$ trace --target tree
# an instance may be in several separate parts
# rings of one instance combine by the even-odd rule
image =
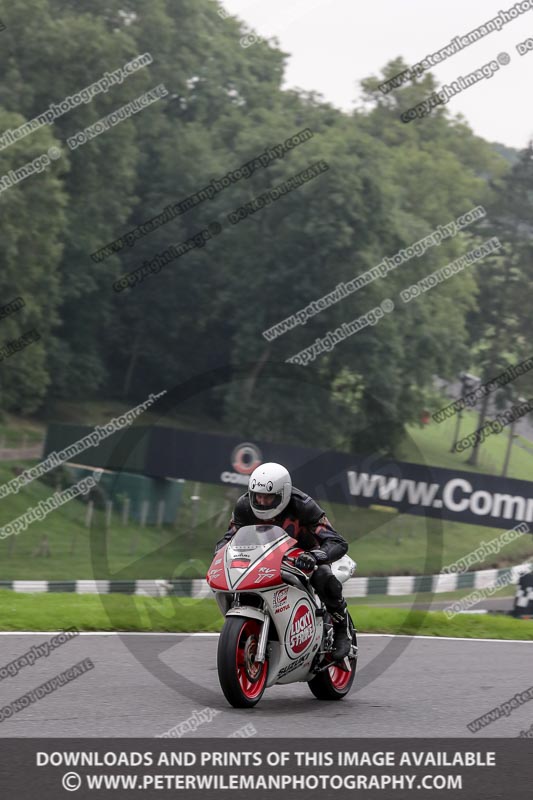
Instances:
[[[497,236],[503,246],[500,254],[484,266],[480,275],[478,295],[478,312],[472,315],[469,321],[470,334],[483,382],[489,381],[508,366],[532,355],[531,338],[532,329],[531,316],[524,300],[529,295],[533,281],[533,150],[531,144],[520,155],[519,160],[507,175],[492,184],[494,194],[488,210],[487,227],[493,235]],[[478,422],[478,429],[483,426],[487,413],[489,398],[488,393],[483,399]],[[473,448],[468,460],[469,464],[477,464],[480,446],[479,441]]]

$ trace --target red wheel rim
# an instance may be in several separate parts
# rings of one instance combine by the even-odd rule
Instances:
[[[350,661],[350,666],[351,668],[349,672],[341,669],[336,665],[329,667],[329,673],[331,682],[334,688],[339,691],[345,689],[351,677],[353,667]]]
[[[267,676],[267,661],[262,664],[255,662],[260,629],[260,623],[255,620],[247,620],[243,625],[240,632],[236,653],[236,667],[237,675],[242,692],[249,699],[254,699],[260,695],[265,685]]]

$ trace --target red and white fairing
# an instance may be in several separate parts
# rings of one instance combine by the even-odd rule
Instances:
[[[270,652],[269,661],[268,686],[278,683],[286,683],[310,679],[311,675],[309,668],[322,640],[323,624],[321,617],[316,617],[312,602],[303,588],[286,584],[281,574],[283,556],[287,554],[294,558],[302,551],[295,540],[277,526],[247,526],[240,529],[225,547],[220,549],[215,556],[207,574],[207,580],[224,615],[233,614],[258,618],[266,612],[278,634],[269,643]],[[231,598],[234,592],[259,594],[264,601],[265,611],[246,605],[230,608]]]

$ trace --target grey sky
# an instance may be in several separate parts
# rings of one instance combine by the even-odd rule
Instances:
[[[318,91],[335,106],[348,110],[356,107],[359,94],[358,81],[371,74],[378,74],[387,61],[401,55],[411,65],[448,44],[454,36],[461,36],[515,5],[512,0],[375,0],[363,3],[355,0],[223,0],[225,8],[242,19],[261,36],[278,38],[282,50],[290,54],[286,86]],[[522,149],[533,136],[531,89],[533,73],[533,50],[520,57],[515,46],[533,35],[533,8],[432,69],[440,84],[448,83],[475,70],[504,53],[511,57],[511,63],[502,67],[488,80],[483,80],[451,99],[447,105],[452,114],[462,113],[476,134],[488,139]]]

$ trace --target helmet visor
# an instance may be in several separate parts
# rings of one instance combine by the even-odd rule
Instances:
[[[269,493],[249,492],[252,509],[260,511],[265,511],[270,510],[275,511],[280,505],[282,501],[282,497],[281,493]]]

